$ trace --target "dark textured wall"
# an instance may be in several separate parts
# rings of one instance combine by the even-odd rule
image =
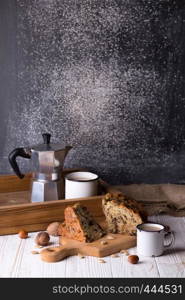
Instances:
[[[74,146],[66,161],[66,166],[71,167],[82,166],[99,173],[103,178],[113,183],[144,182],[185,182],[185,15],[185,1],[161,0],[19,0],[0,0],[1,39],[0,50],[1,67],[0,82],[0,173],[12,172],[7,162],[7,155],[14,147],[31,145],[41,141],[40,133],[48,130],[53,136],[53,141],[66,143]],[[21,160],[22,169],[28,170],[28,162]]]

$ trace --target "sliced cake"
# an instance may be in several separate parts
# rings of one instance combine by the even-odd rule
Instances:
[[[104,230],[101,228],[99,224],[95,221],[90,213],[87,209],[87,208],[77,203],[76,205],[70,206],[65,209],[64,214],[65,222],[60,225],[58,230],[59,234],[65,237],[83,242],[91,242],[100,238],[105,234]]]
[[[142,216],[141,207],[135,200],[129,199],[121,193],[113,194],[107,193],[109,194],[106,194],[102,201],[103,211],[105,215],[108,229],[109,232],[114,233],[125,233],[131,235],[135,235],[136,233],[136,226],[139,224],[143,223],[144,219],[144,216]]]

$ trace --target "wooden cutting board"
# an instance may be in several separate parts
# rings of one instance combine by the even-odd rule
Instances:
[[[85,243],[60,237],[60,242],[61,246],[55,247],[49,247],[42,250],[40,254],[42,260],[48,262],[56,262],[60,261],[69,256],[78,255],[78,254],[86,256],[104,257],[116,253],[120,252],[121,250],[125,250],[135,246],[136,244],[136,236],[131,236],[120,234],[109,234],[98,240],[91,243]],[[114,239],[108,239],[107,236],[112,236]],[[105,244],[101,241],[106,241],[107,243]]]

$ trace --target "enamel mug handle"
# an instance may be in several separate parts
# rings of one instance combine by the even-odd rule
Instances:
[[[171,245],[175,243],[175,236],[173,232],[172,231],[168,232],[166,235],[165,233],[165,237],[169,235],[171,235],[171,241],[167,244],[163,246],[166,248],[167,248],[171,246]]]

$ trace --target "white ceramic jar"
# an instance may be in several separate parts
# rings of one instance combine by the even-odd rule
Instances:
[[[65,176],[65,199],[79,198],[86,197],[94,196],[98,194],[98,175],[95,174],[87,171],[82,171],[84,172],[72,172]]]

